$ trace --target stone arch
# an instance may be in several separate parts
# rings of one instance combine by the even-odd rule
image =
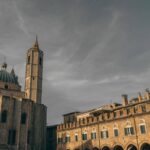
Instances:
[[[141,150],[150,150],[150,144],[147,143],[143,143],[140,149]]]
[[[122,146],[118,145],[117,145],[112,149],[115,150],[124,150]]]
[[[93,150],[100,150],[96,147],[94,147]]]
[[[111,149],[107,146],[105,146],[101,149],[104,150],[109,150]]]
[[[136,146],[132,144],[130,144],[129,146],[128,144],[127,150],[138,150]]]

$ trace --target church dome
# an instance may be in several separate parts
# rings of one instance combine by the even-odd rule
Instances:
[[[7,64],[5,62],[2,66],[1,70],[0,71],[0,81],[4,82],[9,83],[17,84],[18,86],[18,78],[15,74],[13,69],[10,73],[5,69],[7,68]]]

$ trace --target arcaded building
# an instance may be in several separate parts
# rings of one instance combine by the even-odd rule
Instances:
[[[129,100],[127,95],[122,95],[122,104],[117,103],[113,103],[91,110],[84,112],[74,112],[64,115],[64,123],[57,126],[57,150],[150,150],[150,93],[148,88],[143,95],[139,93],[137,98],[134,98]]]
[[[45,105],[43,105],[41,100],[42,94],[42,85],[43,63],[43,52],[39,48],[37,38],[35,44],[27,52],[26,62],[25,81],[25,91],[21,91],[21,86],[18,81],[18,77],[15,73],[14,69],[8,72],[6,61],[2,66],[0,72],[0,150],[45,150],[46,142],[46,113],[47,109]]]

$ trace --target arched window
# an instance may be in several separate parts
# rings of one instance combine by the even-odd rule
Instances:
[[[2,123],[6,123],[7,121],[7,111],[5,110],[2,111],[1,121]]]
[[[27,114],[26,113],[22,113],[21,116],[21,124],[26,124]]]

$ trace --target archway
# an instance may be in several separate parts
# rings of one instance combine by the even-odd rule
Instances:
[[[96,147],[94,147],[93,150],[100,150]]]
[[[119,145],[115,146],[113,150],[122,150],[124,149],[120,146]]]
[[[131,144],[131,146],[130,144],[127,148],[127,150],[137,150],[136,146],[135,146]]]
[[[84,150],[91,150],[89,148],[85,148]]]
[[[110,150],[110,148],[106,146],[101,149],[103,150]]]
[[[140,149],[141,150],[150,150],[150,144],[146,143],[142,144],[142,145]]]

